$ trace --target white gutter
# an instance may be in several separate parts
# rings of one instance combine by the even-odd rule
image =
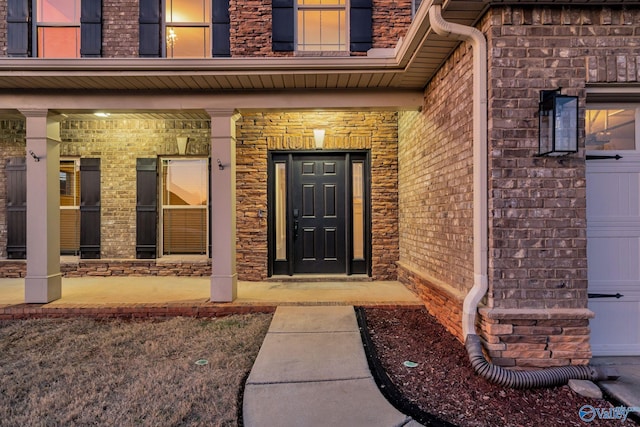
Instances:
[[[487,44],[483,33],[475,28],[445,21],[441,16],[441,5],[432,5],[429,10],[431,28],[440,35],[471,43],[473,50],[473,199],[473,220],[474,284],[464,300],[462,325],[464,341],[469,334],[475,334],[475,323],[478,304],[488,290],[488,263],[487,172]]]

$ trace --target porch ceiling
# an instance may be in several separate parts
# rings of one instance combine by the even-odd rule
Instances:
[[[6,58],[0,60],[0,91],[7,93],[15,91],[77,91],[194,92],[261,91],[309,89],[392,89],[411,90],[422,89],[457,45],[457,41],[436,35],[430,28],[427,11],[433,1],[424,1],[404,39],[397,47],[364,57],[226,58],[196,59],[101,58],[65,59]],[[482,0],[451,0],[444,4],[443,15],[445,19],[465,25],[472,25],[478,20],[488,3]]]

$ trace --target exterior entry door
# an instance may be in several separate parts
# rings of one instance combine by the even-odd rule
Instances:
[[[345,257],[345,156],[331,156],[320,158],[294,156],[292,167],[293,175],[292,213],[293,225],[293,267],[294,273],[345,273],[346,262]]]
[[[283,275],[304,274],[368,274],[370,270],[370,247],[368,154],[364,152],[345,153],[297,152],[289,153],[275,152],[270,154],[269,179],[269,274]]]

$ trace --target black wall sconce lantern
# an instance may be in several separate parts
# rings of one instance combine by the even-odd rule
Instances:
[[[559,156],[577,152],[578,150],[578,96],[561,95],[561,87],[556,90],[544,90],[540,92],[539,115],[539,156]]]

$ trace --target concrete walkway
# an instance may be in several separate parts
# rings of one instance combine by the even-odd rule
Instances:
[[[299,307],[281,307],[277,308],[269,330],[247,381],[244,395],[243,418],[246,427],[277,426],[282,427],[319,426],[380,427],[403,426],[418,427],[418,423],[398,411],[381,395],[369,369],[353,307],[349,306]]]
[[[638,408],[635,412],[635,417],[640,417],[640,356],[600,356],[592,358],[591,364],[595,366],[606,366],[613,367],[618,371],[620,378],[614,381],[601,381],[598,383],[601,389],[607,394],[617,400],[620,404],[629,408]]]

